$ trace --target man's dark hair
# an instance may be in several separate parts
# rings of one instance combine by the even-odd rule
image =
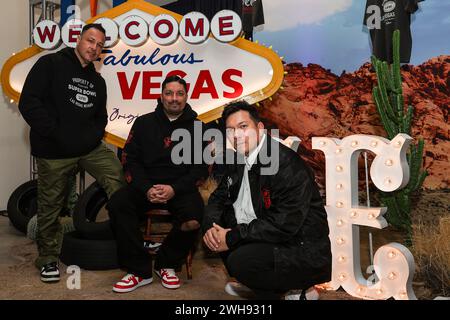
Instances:
[[[239,102],[234,102],[224,108],[222,115],[222,119],[224,124],[226,124],[226,122],[229,116],[239,111],[247,111],[254,122],[257,123],[261,121],[257,110],[253,105],[251,105],[245,101],[237,101]]]
[[[92,28],[93,28],[101,32],[105,35],[106,35],[106,31],[101,24],[97,23],[93,23],[89,24],[86,24],[83,28],[81,34],[82,35],[88,30]]]
[[[170,76],[165,79],[162,84],[162,90],[163,92],[167,84],[173,82],[177,82],[183,86],[186,92],[188,91],[187,88],[187,84],[185,80],[178,76],[174,75],[175,76]]]

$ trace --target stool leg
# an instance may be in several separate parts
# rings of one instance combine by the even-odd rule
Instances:
[[[145,237],[148,238],[150,237],[151,233],[151,226],[152,222],[150,216],[149,218],[148,216],[147,221],[145,232]]]
[[[186,259],[186,266],[187,278],[188,280],[192,280],[192,250],[190,250],[188,255]]]

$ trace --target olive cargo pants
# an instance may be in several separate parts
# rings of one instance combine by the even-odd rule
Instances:
[[[36,240],[38,248],[39,255],[35,262],[36,267],[41,268],[42,266],[51,262],[57,262],[60,254],[63,236],[62,227],[59,220],[59,214],[65,203],[65,199],[69,190],[67,190],[70,185],[69,181],[76,173],[78,168],[82,168],[97,180],[96,181],[104,188],[109,198],[116,191],[125,185],[122,167],[120,162],[115,153],[111,150],[102,142],[96,149],[85,155],[77,157],[64,159],[49,159],[37,158],[38,176],[37,209],[37,223],[38,227]]]

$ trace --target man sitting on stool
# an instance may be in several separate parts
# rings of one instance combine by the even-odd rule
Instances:
[[[154,269],[164,287],[171,289],[180,288],[180,281],[176,274],[175,270],[187,256],[197,237],[203,214],[203,201],[197,188],[197,182],[208,175],[207,166],[203,164],[187,163],[177,164],[172,161],[172,149],[179,144],[170,140],[175,129],[186,129],[192,138],[191,146],[202,141],[194,141],[194,127],[197,115],[187,103],[187,84],[181,77],[173,76],[165,79],[162,85],[162,95],[155,112],[138,117],[133,124],[123,151],[122,160],[128,185],[114,194],[107,206],[115,236],[117,241],[119,265],[127,270],[127,275],[114,285],[113,292],[129,292],[152,282],[152,258],[144,244],[140,223],[146,212],[152,209],[165,207],[175,216],[174,226],[159,249],[156,257]]]

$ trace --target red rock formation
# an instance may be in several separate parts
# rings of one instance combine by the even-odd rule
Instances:
[[[315,167],[317,174],[323,178],[324,166],[324,155],[318,151],[311,151],[311,137],[330,136],[341,138],[353,134],[370,134],[386,136],[372,98],[372,89],[375,84],[376,76],[371,69],[371,64],[367,63],[354,73],[344,73],[338,76],[318,65],[310,64],[306,67],[298,63],[286,65],[287,74],[283,85],[284,89],[278,92],[271,101],[264,102],[260,112],[268,125],[278,127],[282,136],[295,135],[302,139],[302,153],[306,160]],[[429,173],[424,184],[425,189],[447,189],[450,184],[450,167],[449,163],[450,145],[450,126],[449,122],[450,96],[450,55],[435,57],[419,66],[406,65],[402,67],[403,87],[405,102],[415,108],[412,132],[414,138],[422,137],[425,141],[425,151],[424,164]]]

